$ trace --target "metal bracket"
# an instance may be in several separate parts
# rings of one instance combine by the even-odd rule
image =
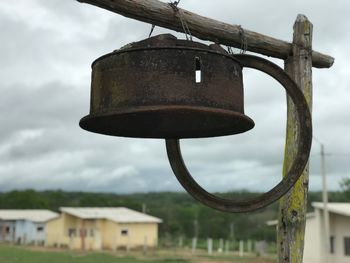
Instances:
[[[238,59],[243,67],[253,68],[262,71],[276,79],[285,89],[288,95],[294,103],[298,116],[298,142],[297,153],[289,171],[279,184],[269,191],[257,197],[248,200],[240,201],[236,201],[219,197],[209,193],[205,190],[196,182],[187,169],[183,160],[178,139],[166,139],[166,146],[169,161],[173,171],[178,180],[188,193],[192,195],[195,199],[212,208],[222,211],[236,213],[253,211],[267,206],[280,198],[288,192],[297,181],[307,164],[311,148],[312,140],[312,123],[311,114],[305,98],[302,92],[297,85],[280,67],[269,61],[260,57],[248,55],[235,55],[235,58]]]

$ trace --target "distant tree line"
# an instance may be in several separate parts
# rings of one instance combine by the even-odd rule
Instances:
[[[143,206],[146,207],[146,212],[151,215],[162,218],[164,221],[160,226],[160,234],[161,238],[171,238],[175,239],[181,236],[191,238],[197,235],[198,238],[208,238],[241,239],[245,240],[249,239],[275,241],[275,228],[266,226],[266,221],[270,220],[277,219],[278,207],[278,202],[256,212],[244,214],[233,214],[223,213],[203,206],[186,193],[163,192],[159,193],[130,194],[122,195],[109,193],[65,192],[60,190],[54,191],[45,191],[25,190],[0,193],[0,209],[49,209],[55,211],[59,211],[59,207],[66,206],[79,207],[127,207],[135,210],[142,211]],[[329,202],[350,202],[350,178],[342,182],[342,191],[334,192],[329,192]],[[218,194],[219,195],[237,200],[250,198],[259,194],[245,191]],[[310,192],[308,202],[311,211],[311,202],[322,200],[321,192]]]

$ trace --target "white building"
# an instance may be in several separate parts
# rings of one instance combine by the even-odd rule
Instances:
[[[58,217],[58,214],[48,210],[32,210],[28,209],[24,210],[6,210],[0,210],[0,242],[7,242],[19,244],[44,244],[46,236],[45,231],[46,222],[54,218]]]
[[[350,263],[350,203],[328,203],[330,236],[329,237],[329,249],[326,248],[326,243],[324,219],[323,207],[323,203],[317,202],[311,204],[315,211],[306,215],[306,226],[305,233],[304,252],[303,263]],[[278,223],[278,220],[267,221],[267,225],[277,227]]]
[[[325,235],[324,226],[323,203],[311,203],[315,210],[315,211],[310,217],[309,215],[306,222],[305,245],[303,263],[326,263],[327,257],[326,253],[328,252],[328,263],[350,263],[350,203],[328,203],[330,233],[329,242],[329,248],[325,249]]]

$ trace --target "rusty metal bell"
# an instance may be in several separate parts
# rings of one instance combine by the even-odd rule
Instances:
[[[92,65],[91,99],[90,114],[80,120],[80,125],[83,129],[97,133],[116,136],[151,138],[196,138],[228,135],[241,133],[254,128],[254,122],[244,114],[242,67],[238,60],[219,49],[217,45],[208,46],[200,43],[178,39],[170,34],[165,34],[146,39],[142,41],[133,43],[111,53],[98,58]]]
[[[192,196],[204,204],[218,210],[228,212],[247,212],[262,208],[275,201],[288,192],[298,180],[308,161],[312,139],[312,120],[307,101],[295,82],[279,67],[273,63],[260,57],[249,55],[230,55],[218,45],[206,45],[190,41],[180,40],[171,35],[165,34],[130,44],[114,52],[97,59],[92,65],[91,104],[89,115],[81,119],[80,126],[84,129],[92,132],[116,136],[151,138],[165,138],[168,157],[172,169],[179,182]],[[198,184],[187,169],[181,153],[179,139],[219,136],[241,133],[254,127],[254,122],[244,114],[242,67],[254,68],[269,75],[282,85],[293,102],[297,113],[297,130],[298,144],[294,160],[282,181],[269,191],[257,197],[241,201],[226,199],[209,193]]]

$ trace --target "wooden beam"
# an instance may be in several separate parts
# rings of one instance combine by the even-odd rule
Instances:
[[[280,201],[278,232],[277,241],[278,239],[278,263],[302,263],[303,256],[305,228],[307,207],[307,201],[309,177],[309,166],[307,165],[303,173],[298,181],[295,185]],[[312,48],[312,40],[313,26],[304,15],[298,15],[297,19],[294,25],[293,48],[293,56],[290,56],[285,62],[285,69],[288,75],[296,82],[303,92],[311,112],[312,102],[312,57],[310,51]],[[284,177],[289,169],[296,155],[298,138],[296,136],[298,127],[296,127],[297,119],[297,114],[293,102],[287,97],[287,129],[284,164],[283,171]]]
[[[198,15],[180,8],[177,13],[168,3],[161,2],[157,0],[77,0],[77,1],[90,4],[119,14],[124,16],[180,32],[184,32],[179,16],[180,14],[187,23],[190,31],[192,35],[200,39],[238,48],[242,47],[242,31],[247,43],[247,50],[269,56],[279,58],[285,60],[293,53],[293,44],[258,33],[244,29],[238,25],[232,25]],[[319,68],[328,68],[332,66],[335,60],[330,56],[314,51],[312,53],[312,66]]]

